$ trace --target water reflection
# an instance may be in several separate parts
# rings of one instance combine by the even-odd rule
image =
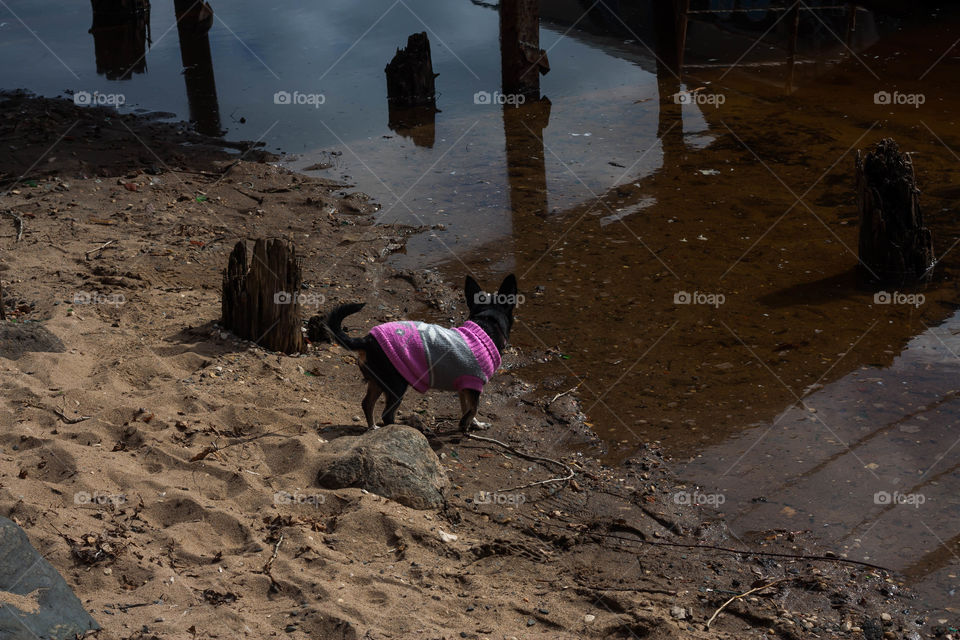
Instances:
[[[97,73],[105,76],[110,80],[129,80],[134,73],[144,73],[146,69],[146,53],[150,40],[150,0],[91,0],[93,20],[89,33],[93,35]]]
[[[898,355],[888,354],[888,365],[861,367],[834,382],[810,390],[798,404],[787,409],[769,424],[761,424],[727,441],[708,446],[682,470],[707,488],[725,495],[724,513],[739,536],[750,536],[749,531],[780,528],[809,529],[851,558],[866,560],[903,571],[912,582],[925,582],[926,605],[942,603],[956,582],[950,575],[959,538],[941,533],[960,529],[960,505],[955,496],[960,480],[960,465],[951,451],[957,446],[956,417],[960,411],[960,391],[955,384],[960,368],[960,314],[955,314],[939,327],[924,328]]]
[[[209,31],[213,23],[214,15],[212,7],[207,3],[200,0],[174,0],[184,78],[190,111],[190,120],[202,134],[220,137],[224,132],[221,126],[220,111],[209,39]]]

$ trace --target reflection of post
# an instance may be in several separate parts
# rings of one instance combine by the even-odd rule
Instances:
[[[546,52],[539,47],[539,0],[502,0],[500,4],[500,36],[501,58],[502,90],[504,94],[521,94],[536,99],[540,96],[539,75],[550,72]]]
[[[207,135],[218,136],[222,135],[219,107],[208,33],[213,21],[213,11],[209,4],[200,0],[174,0],[180,44],[180,48],[190,112],[190,118],[195,124],[198,131]]]
[[[551,104],[547,97],[521,105],[503,104],[503,114],[511,208],[516,223],[522,220],[525,214],[531,213],[540,216],[546,216],[548,206],[543,137],[543,131],[549,124]]]
[[[93,23],[89,31],[94,38],[97,73],[104,75],[110,80],[129,80],[133,73],[143,73],[146,69],[146,50],[149,34],[150,0],[91,0],[93,15]]]
[[[789,11],[787,20],[791,27],[791,31],[788,52],[787,92],[792,94],[794,85],[794,75],[796,54],[799,34],[800,16],[799,6],[795,5]]]
[[[411,139],[417,147],[432,148],[435,142],[435,114],[439,111],[433,106],[407,107],[398,106],[388,100],[388,128],[400,135]]]
[[[664,156],[663,166],[677,166],[676,162],[683,150],[683,136],[682,105],[680,101],[682,54],[684,47],[684,38],[679,37],[681,32],[677,21],[680,17],[675,2],[654,2],[656,30],[656,70],[659,98],[659,118],[657,134],[661,141]],[[685,26],[682,31],[685,35]]]
[[[665,65],[679,79],[682,75],[687,29],[689,6],[689,0],[659,0],[653,3],[658,63]]]

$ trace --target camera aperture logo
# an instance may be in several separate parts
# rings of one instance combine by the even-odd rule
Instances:
[[[325,303],[325,297],[323,294],[280,291],[278,291],[274,295],[274,304],[281,305],[297,304],[303,306],[310,306],[318,308]]]
[[[281,90],[276,92],[273,98],[274,104],[281,105],[301,105],[312,106],[317,109],[326,102],[325,95],[321,93],[304,93],[297,91],[290,92]]]
[[[483,91],[479,91],[474,94],[474,104],[479,105],[505,105],[503,104],[518,106],[524,104],[526,100],[526,96],[522,94],[504,94],[498,91],[491,92]]]
[[[892,292],[882,291],[874,293],[874,303],[884,305],[897,305],[904,304],[913,306],[917,308],[925,303],[925,296],[922,294],[907,294],[896,291]]]
[[[292,493],[284,491],[279,491],[274,494],[273,500],[275,505],[312,505],[316,507],[325,503],[325,496],[321,494],[304,494],[296,491]]]
[[[474,294],[474,304],[494,304],[512,306],[522,305],[525,300],[524,294],[512,294],[490,293],[481,291]]]
[[[692,293],[685,291],[679,291],[674,294],[674,305],[689,305],[693,304],[714,306],[714,308],[718,308],[725,303],[725,295],[717,293],[706,293],[695,291]]]
[[[124,494],[109,494],[96,491],[92,493],[84,491],[74,493],[74,503],[78,505],[92,505],[97,506],[120,505],[127,502],[127,496]]]
[[[697,506],[711,506],[717,508],[724,504],[727,501],[725,495],[721,493],[707,494],[701,493],[697,491],[691,492],[681,491],[674,494],[673,499],[676,505]]]
[[[484,491],[480,491],[474,498],[475,504],[490,504],[514,506],[518,506],[526,502],[526,495],[522,493],[505,493]]]
[[[108,294],[103,294],[96,292],[89,292],[81,291],[74,294],[73,301],[73,305],[108,305],[118,307],[126,303],[125,297],[122,293]]]
[[[874,494],[874,504],[881,505],[906,505],[918,508],[926,502],[926,498],[924,494],[916,493],[906,494],[895,491],[891,493],[886,491],[879,491]]]
[[[724,104],[726,100],[725,94],[719,93],[713,93],[698,91],[682,91],[672,95],[676,104],[686,105],[711,106],[718,108]]]
[[[926,102],[925,94],[919,93],[902,93],[898,91],[889,92],[882,90],[874,93],[874,103],[878,105],[905,106],[912,106],[917,109]]]
[[[76,106],[106,106],[119,107],[125,104],[126,100],[125,95],[121,93],[101,93],[97,91],[91,92],[80,90],[82,91],[75,91],[73,95],[73,101]]]

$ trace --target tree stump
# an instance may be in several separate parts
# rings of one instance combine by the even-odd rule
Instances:
[[[935,261],[931,231],[924,226],[912,160],[908,155],[901,153],[895,141],[888,138],[880,141],[863,157],[858,149],[856,160],[856,182],[857,204],[860,213],[859,256],[861,268],[874,279],[884,282],[906,283],[927,278]]]
[[[394,57],[387,65],[385,69],[387,84],[388,101],[397,107],[435,106],[435,79],[437,75],[433,71],[429,40],[426,31],[409,35],[406,48],[398,49]]]
[[[223,275],[222,312],[222,326],[242,338],[251,340],[268,349],[289,354],[304,352],[305,344],[301,329],[301,316],[299,303],[301,283],[300,264],[292,244],[280,239],[269,240],[258,239],[255,243],[248,271],[246,246],[243,241],[237,243],[229,258],[228,266]]]
[[[500,44],[501,56],[501,78],[502,92],[506,95],[520,94],[533,99],[540,98],[540,85],[539,76],[548,73],[550,69],[546,51],[539,47],[540,4],[538,0],[502,0],[499,9]]]

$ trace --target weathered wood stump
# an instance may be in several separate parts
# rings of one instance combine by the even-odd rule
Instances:
[[[243,241],[238,242],[230,256],[227,268],[223,275],[222,312],[222,326],[240,337],[251,340],[270,350],[291,354],[304,352],[305,344],[301,329],[301,314],[299,302],[301,283],[300,264],[292,244],[280,239],[269,240],[258,239],[255,243],[248,271],[246,246]]]
[[[539,47],[540,0],[501,0],[499,11],[500,42],[501,56],[501,80],[502,90],[505,95],[522,95],[535,99],[540,97],[540,85],[539,76],[548,73],[550,69],[546,51]]]
[[[912,160],[908,155],[901,153],[895,141],[888,138],[880,141],[863,157],[858,149],[856,160],[856,182],[857,204],[860,213],[859,256],[861,269],[877,280],[895,283],[906,283],[928,278],[935,260],[931,232],[924,226]]]
[[[430,44],[426,31],[409,35],[406,48],[398,49],[394,57],[387,65],[385,69],[387,84],[388,101],[393,105],[398,107],[435,106],[435,79],[438,75],[433,72]]]

